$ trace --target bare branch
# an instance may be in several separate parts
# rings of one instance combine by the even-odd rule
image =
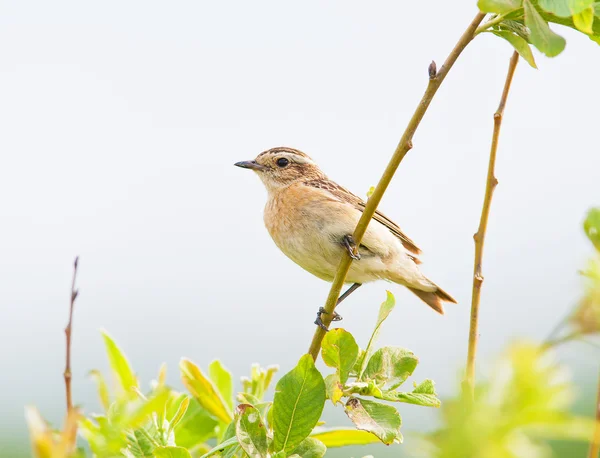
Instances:
[[[69,414],[73,409],[71,385],[72,374],[71,371],[71,348],[72,326],[72,322],[74,306],[78,294],[78,290],[75,288],[79,257],[76,257],[74,261],[74,266],[72,280],[70,300],[69,319],[68,323],[65,329],[66,341],[66,364],[64,374],[66,393],[67,413]]]
[[[393,155],[373,193],[368,200],[353,235],[356,245],[359,246],[369,224],[389,184],[402,160],[412,147],[412,139],[435,94],[448,73],[462,52],[475,36],[475,31],[486,15],[479,12],[463,34],[434,78],[430,77],[427,88],[400,140]],[[352,260],[348,254],[342,256],[324,308],[326,313],[322,316],[325,327],[329,325],[339,296],[351,264]],[[318,327],[310,345],[309,352],[315,361],[320,351],[321,345],[326,331]]]
[[[473,280],[470,326],[466,376],[464,384],[472,400],[474,394],[475,362],[478,339],[478,322],[481,288],[484,278],[482,272],[482,262],[485,238],[493,193],[498,183],[495,173],[495,165],[500,131],[504,110],[514,73],[518,62],[519,56],[516,50],[511,57],[502,95],[498,108],[494,114],[494,127],[488,167],[486,188],[478,230],[474,235],[475,247],[475,254]]]

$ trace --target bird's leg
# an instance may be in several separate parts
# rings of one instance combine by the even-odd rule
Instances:
[[[339,297],[337,301],[336,306],[338,305],[351,294],[363,284],[358,283],[354,283]],[[320,307],[317,314],[317,317],[314,323],[323,329],[323,330],[328,331],[328,329],[323,323],[321,319],[321,314],[329,314],[323,307]],[[338,313],[334,311],[332,321],[342,321],[342,316],[338,314]]]
[[[358,250],[358,248],[352,236],[353,235],[345,235],[343,239],[343,243],[347,250],[350,257],[354,260],[360,260],[361,256]]]

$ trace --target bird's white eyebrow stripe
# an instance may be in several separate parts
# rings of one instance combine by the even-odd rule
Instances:
[[[317,165],[309,157],[292,149],[283,148],[279,149],[274,149],[263,152],[257,157],[266,156],[273,156],[284,157],[288,159],[293,162],[301,164],[308,164]]]

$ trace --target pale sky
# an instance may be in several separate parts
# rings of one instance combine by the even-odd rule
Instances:
[[[232,166],[273,146],[287,145],[305,151],[336,181],[362,196],[377,182],[425,88],[428,63],[434,58],[439,66],[476,12],[475,2],[298,2],[103,1],[0,2],[0,206],[1,210],[0,275],[1,420],[0,435],[16,430],[23,434],[25,424],[13,424],[25,404],[35,404],[54,422],[61,418],[63,406],[64,327],[66,323],[72,259],[80,254],[80,295],[75,313],[73,360],[75,399],[91,410],[97,405],[88,370],[107,367],[98,328],[106,328],[125,350],[146,386],[164,361],[170,369],[169,380],[178,387],[177,363],[183,355],[205,367],[218,356],[237,378],[248,373],[251,363],[280,364],[286,372],[307,349],[314,330],[314,314],[326,297],[330,285],[306,273],[281,254],[270,239],[261,219],[266,193],[256,175]],[[581,280],[576,273],[592,250],[580,229],[585,210],[599,202],[600,156],[596,148],[598,92],[593,80],[600,72],[599,45],[566,29],[555,29],[568,39],[565,54],[551,60],[535,52],[539,71],[520,61],[506,110],[497,162],[498,185],[492,207],[484,261],[480,351],[481,371],[511,338],[542,338],[577,299]],[[422,359],[415,379],[433,378],[442,396],[452,394],[466,356],[474,235],[479,220],[494,113],[498,102],[512,49],[495,36],[480,36],[468,47],[440,89],[380,207],[423,249],[423,271],[460,301],[441,318],[400,287],[379,282],[361,288],[341,307],[342,323],[365,346],[387,287],[396,295],[399,305],[385,325],[379,343],[411,348]],[[401,408],[407,431],[436,414],[409,406]]]

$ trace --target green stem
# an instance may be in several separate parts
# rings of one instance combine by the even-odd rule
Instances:
[[[598,458],[600,454],[600,377],[599,375],[598,386],[598,390],[596,403],[595,408],[595,415],[596,423],[594,432],[590,446],[588,458]]]
[[[498,15],[477,28],[474,35],[477,35],[488,30],[491,27],[504,21],[506,15]]]
[[[514,73],[518,62],[519,56],[516,50],[511,57],[502,95],[498,108],[494,114],[494,127],[490,152],[485,193],[478,230],[474,235],[475,247],[475,253],[471,310],[466,376],[464,383],[465,389],[472,400],[474,398],[475,362],[478,339],[478,322],[481,287],[483,282],[482,267],[482,262],[485,238],[493,192],[498,182],[495,176],[495,166],[498,143],[503,114]]]
[[[387,188],[399,165],[407,153],[412,147],[412,138],[435,94],[451,68],[465,48],[474,37],[475,31],[485,16],[485,13],[478,12],[449,55],[440,70],[436,73],[434,64],[430,65],[429,71],[430,75],[429,83],[425,92],[396,148],[392,157],[373,193],[368,200],[353,235],[356,245],[359,246],[369,224]],[[327,313],[323,315],[323,321],[326,327],[330,324],[336,304],[351,264],[352,260],[346,253],[341,259],[324,308]],[[309,351],[315,361],[319,353],[322,340],[325,335],[325,331],[318,327],[313,337]]]

